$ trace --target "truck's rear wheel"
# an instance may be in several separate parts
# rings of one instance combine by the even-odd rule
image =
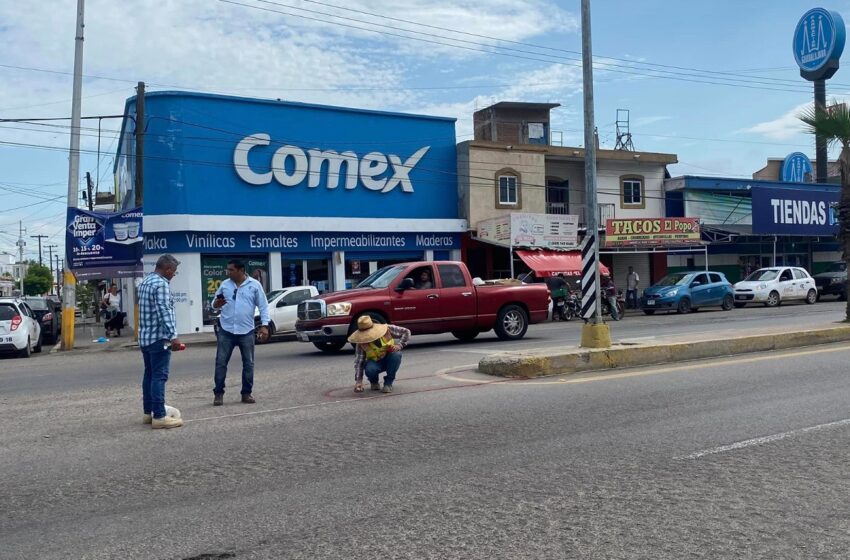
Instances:
[[[476,330],[465,330],[463,331],[452,331],[451,333],[453,336],[461,341],[468,342],[473,340],[481,333]]]
[[[527,331],[528,327],[528,318],[527,314],[523,308],[515,304],[511,304],[504,307],[499,311],[494,329],[498,337],[503,340],[517,340],[523,338]]]
[[[315,347],[323,352],[331,354],[339,352],[344,346],[345,342],[316,341],[315,341],[313,344]]]

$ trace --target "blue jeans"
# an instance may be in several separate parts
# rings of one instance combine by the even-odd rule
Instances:
[[[242,387],[241,394],[248,395],[252,393],[254,373],[254,363],[255,335],[253,330],[242,336],[219,329],[215,367],[215,381],[214,394],[224,394],[225,380],[229,361],[235,348],[239,347],[242,360]]]
[[[380,373],[386,371],[384,382],[385,385],[392,385],[394,381],[401,364],[402,356],[400,352],[387,353],[383,359],[376,361],[367,361],[365,367],[365,375],[371,383],[378,383]]]
[[[165,418],[165,386],[168,379],[171,353],[170,342],[166,340],[162,340],[141,349],[144,362],[144,374],[142,383],[143,397],[143,410],[145,414],[152,414],[154,418]]]

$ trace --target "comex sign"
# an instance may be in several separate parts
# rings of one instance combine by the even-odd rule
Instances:
[[[291,145],[285,145],[276,150],[271,159],[270,172],[257,173],[249,164],[248,157],[250,150],[258,146],[267,146],[271,144],[270,134],[258,133],[243,138],[234,149],[233,162],[238,176],[244,181],[252,185],[267,185],[274,180],[286,187],[298,186],[307,180],[307,188],[317,188],[321,183],[323,168],[327,162],[327,189],[336,189],[340,184],[342,165],[346,164],[345,190],[353,190],[360,184],[369,190],[387,194],[399,186],[402,192],[413,193],[414,189],[410,174],[431,146],[421,147],[403,162],[400,156],[392,154],[386,155],[379,152],[371,152],[360,158],[352,151],[337,152],[332,150],[304,149]],[[386,176],[390,168],[392,173]]]

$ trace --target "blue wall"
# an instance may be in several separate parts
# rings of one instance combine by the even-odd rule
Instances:
[[[171,214],[317,217],[458,218],[454,119],[378,112],[295,103],[268,101],[181,92],[159,92],[146,95],[145,186],[144,212],[147,216]],[[360,175],[352,188],[346,188],[348,164],[342,163],[338,187],[328,189],[328,163],[308,170],[300,183],[286,187],[273,178],[269,184],[253,185],[240,178],[234,165],[234,150],[243,138],[257,134],[269,134],[271,144],[247,149],[249,169],[258,175],[270,172],[275,151],[289,145],[296,154],[312,149],[354,153],[361,162],[355,169],[362,170],[363,156],[377,151],[375,167],[386,161],[387,171],[373,177],[378,184],[393,183],[392,178],[422,148],[429,147],[409,173],[410,183],[405,193],[404,183],[399,182],[388,192],[368,189]],[[296,158],[287,156],[283,170],[286,175],[296,175]],[[318,172],[318,185],[308,187],[311,175]],[[135,99],[128,100],[127,111],[134,112]]]

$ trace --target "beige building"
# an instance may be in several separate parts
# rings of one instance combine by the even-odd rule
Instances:
[[[475,275],[483,277],[503,277],[509,275],[508,251],[475,241],[476,227],[480,221],[516,212],[578,215],[580,229],[585,226],[588,209],[585,200],[584,149],[551,145],[549,111],[558,104],[514,103],[499,103],[474,113],[475,139],[458,144],[458,186],[460,217],[468,221],[470,233],[464,241],[463,256]],[[664,179],[667,175],[666,166],[677,162],[676,155],[603,149],[597,151],[597,182],[599,223],[601,228],[609,218],[665,217]],[[614,267],[615,278],[624,280],[628,266],[635,266],[645,287],[653,275],[650,255],[644,254],[602,255],[603,262]]]

